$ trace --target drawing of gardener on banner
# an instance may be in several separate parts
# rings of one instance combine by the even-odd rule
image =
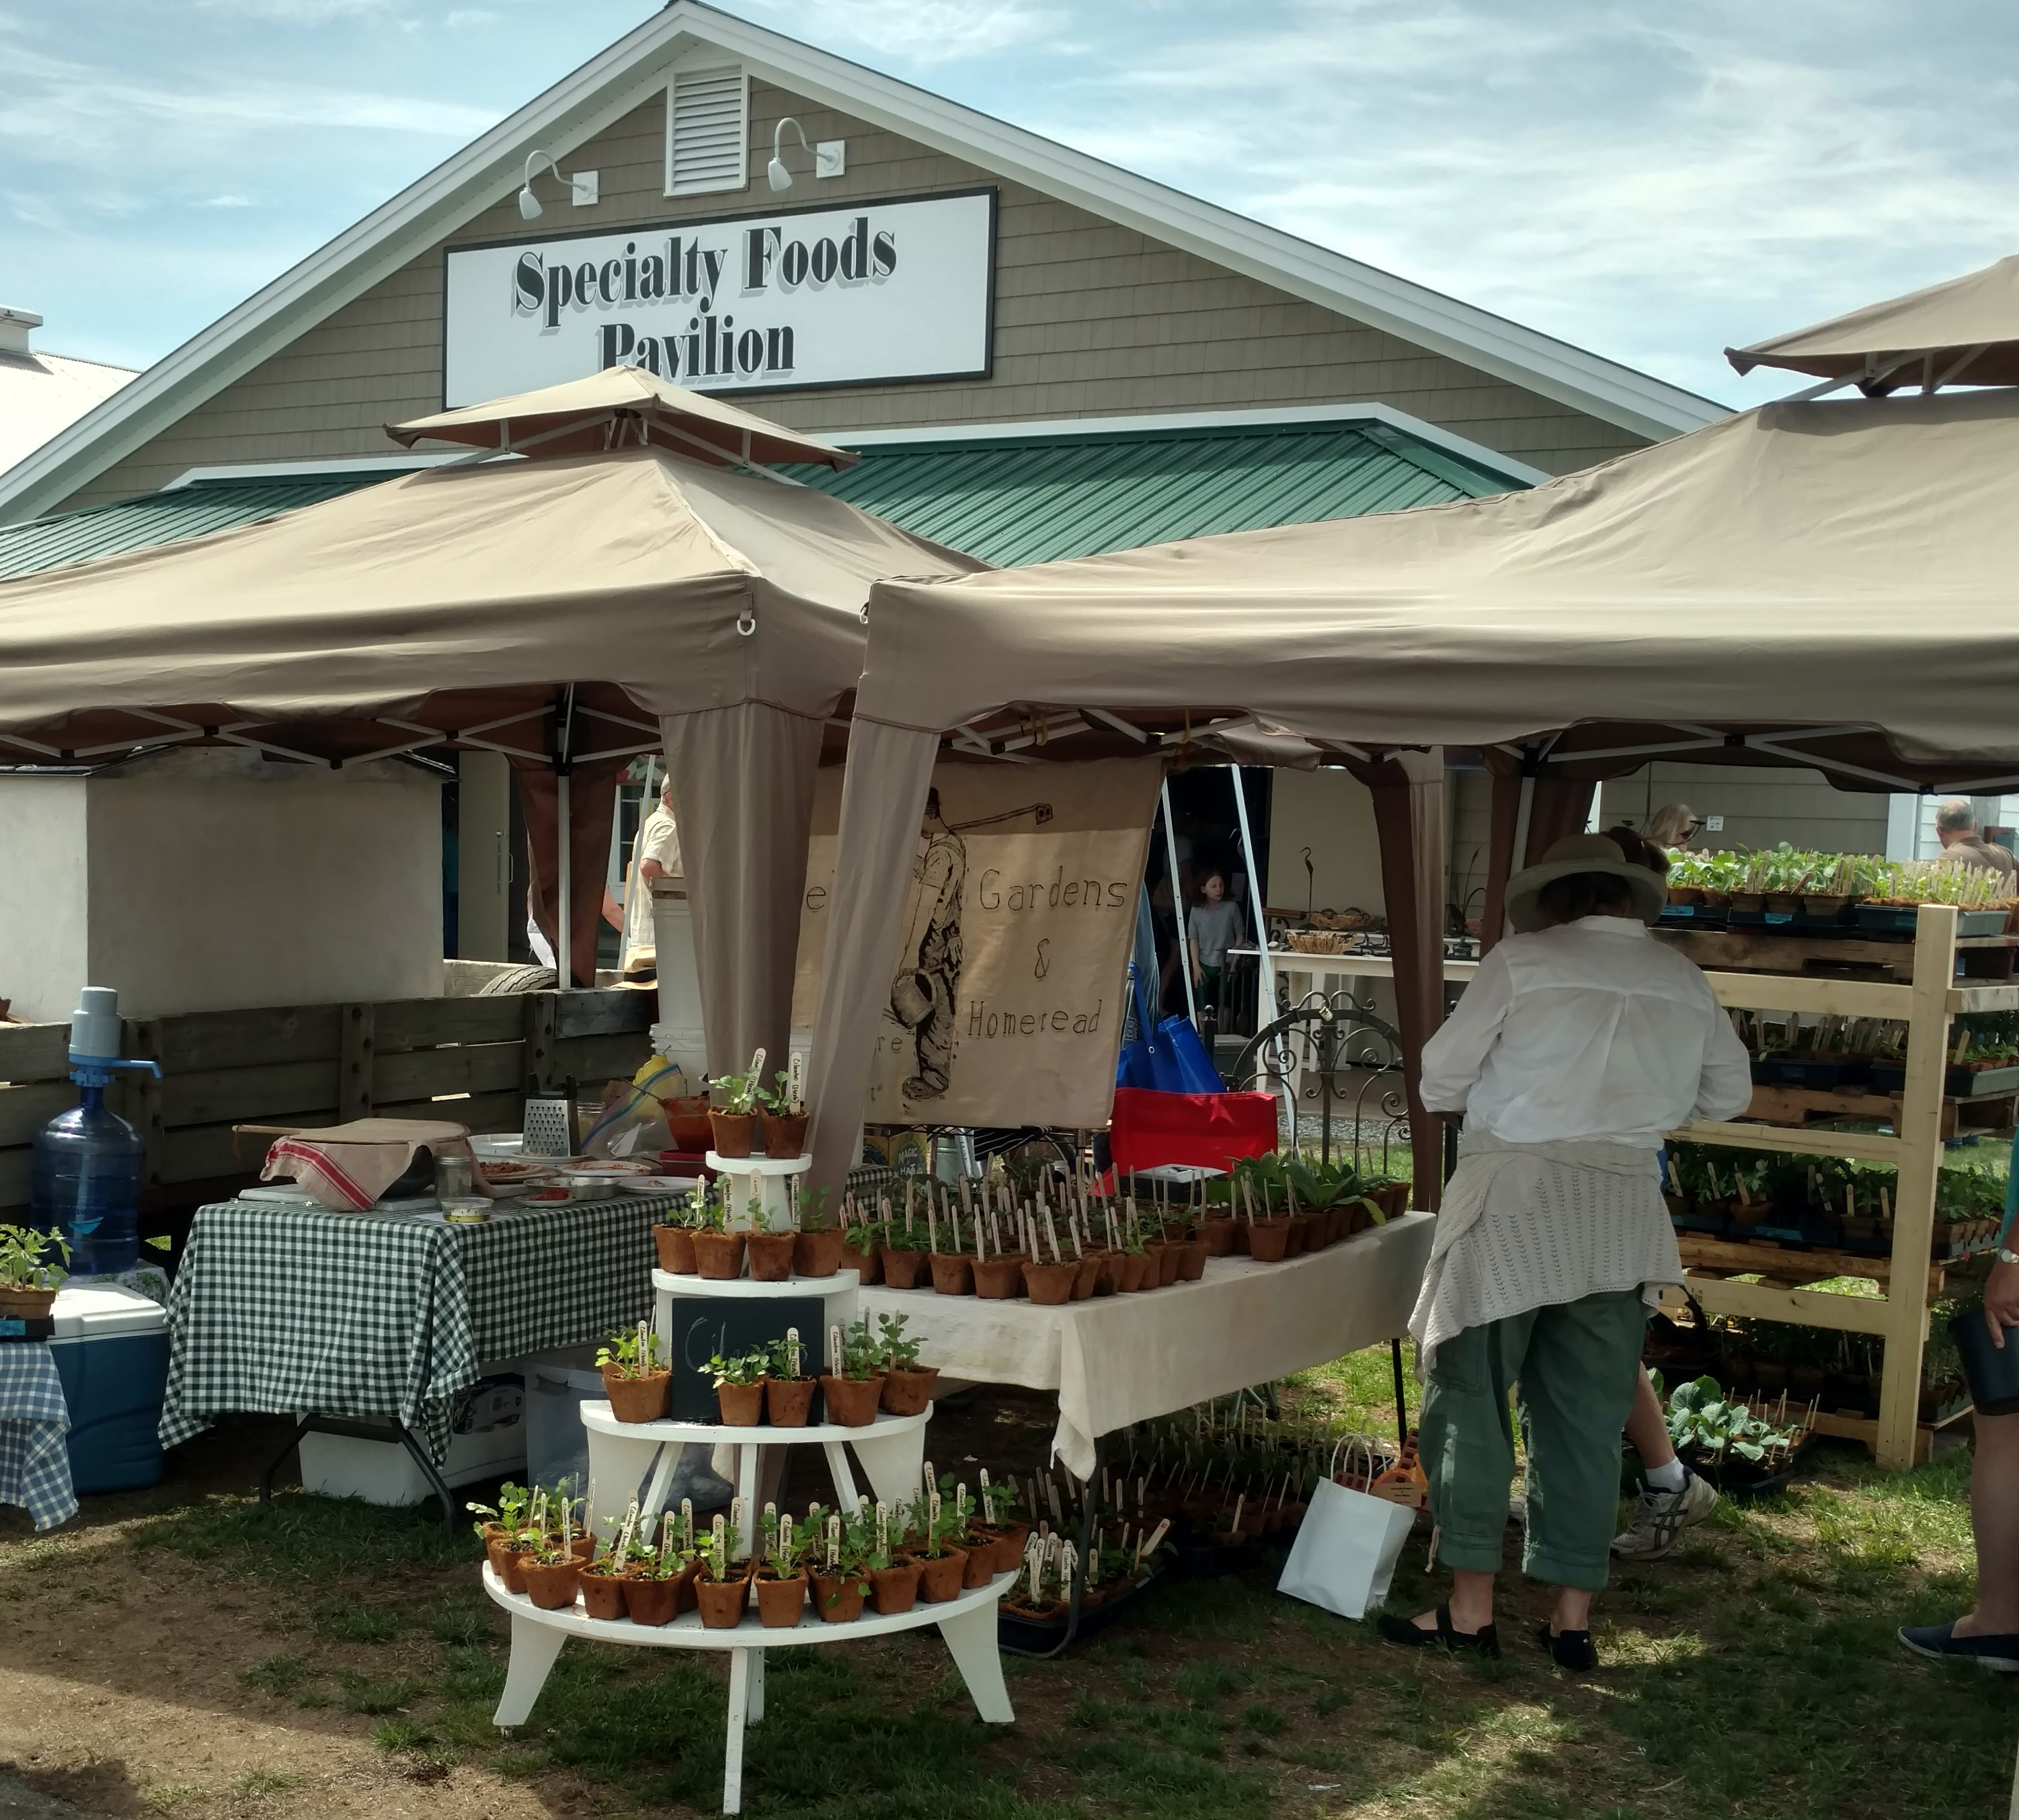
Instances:
[[[1100,1125],[1111,1100],[1127,954],[1162,765],[1151,756],[1035,768],[944,761],[936,768],[915,840],[904,856],[909,902],[890,951],[890,988],[867,1069],[868,1122],[887,1126],[915,1119],[952,1126]],[[816,1016],[827,935],[841,777],[823,772],[809,845],[793,1027],[810,1028]]]
[[[923,845],[915,861],[912,919],[902,950],[903,959],[892,988],[891,1014],[913,1034],[915,1070],[901,1089],[906,1100],[914,1101],[941,1098],[950,1084],[955,1012],[962,959],[960,914],[967,868],[966,843],[943,821],[938,790],[930,789],[921,830]]]

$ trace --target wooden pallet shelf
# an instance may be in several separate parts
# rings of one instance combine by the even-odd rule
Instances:
[[[1876,1282],[1883,1292],[1890,1286],[1894,1267],[1892,1258],[1826,1248],[1799,1248],[1760,1241],[1738,1241],[1679,1231],[1678,1245],[1684,1266],[1695,1276],[1718,1277],[1757,1275],[1770,1287],[1793,1289],[1840,1278],[1860,1278]],[[1927,1271],[1928,1299],[1935,1300],[1945,1292],[1948,1271],[1961,1267],[1967,1260],[1930,1260]]]
[[[1867,1441],[1883,1466],[1905,1468],[1927,1455],[1917,1413],[1929,1302],[1945,1281],[1941,1267],[1930,1263],[1937,1175],[1945,1136],[1960,1122],[1944,1095],[1950,1018],[1959,1012],[2019,1009],[2019,984],[1957,984],[1959,959],[1970,969],[1993,965],[2007,977],[2015,938],[2000,935],[1959,943],[1953,907],[1922,906],[1912,943],[1760,933],[1664,932],[1664,938],[1705,969],[1713,990],[1726,1008],[1890,1018],[1908,1025],[1904,1089],[1882,1101],[1895,1134],[1807,1129],[1800,1123],[1703,1122],[1669,1134],[1680,1140],[1789,1154],[1825,1155],[1892,1165],[1897,1169],[1892,1257],[1882,1260],[1850,1254],[1785,1252],[1763,1268],[1758,1246],[1684,1235],[1690,1291],[1710,1313],[1781,1321],[1876,1336],[1886,1341],[1878,1418],[1830,1417],[1846,1427],[1821,1429]],[[1816,1094],[1780,1088],[1768,1104],[1806,1119],[1828,1100],[1845,1117],[1847,1100],[1879,1097]],[[1880,1281],[1885,1293],[1874,1299],[1802,1287],[1837,1274]],[[1768,1276],[1768,1282],[1732,1281],[1739,1274]]]

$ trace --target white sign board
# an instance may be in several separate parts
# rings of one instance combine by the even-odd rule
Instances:
[[[444,408],[455,408],[589,375],[611,365],[635,365],[698,391],[745,392],[988,375],[990,365],[995,195],[992,190],[448,248],[444,302]]]

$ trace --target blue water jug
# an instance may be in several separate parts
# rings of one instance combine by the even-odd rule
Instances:
[[[72,1021],[70,1047],[71,1077],[82,1088],[80,1106],[51,1120],[32,1140],[30,1190],[31,1222],[40,1230],[60,1229],[71,1247],[67,1267],[72,1275],[104,1274],[132,1270],[137,1263],[137,1207],[144,1171],[143,1142],[132,1125],[103,1105],[103,1090],[117,1070],[143,1068],[160,1073],[155,1063],[121,1060],[116,990],[87,986]]]

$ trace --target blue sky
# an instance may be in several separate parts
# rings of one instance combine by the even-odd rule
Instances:
[[[727,0],[729,9],[1730,403],[1755,402],[1788,382],[1732,376],[1719,350],[1979,266],[2019,248],[2019,12],[2006,0],[1848,0],[1595,7],[1586,0]],[[137,367],[156,358],[649,14],[650,0],[67,0],[61,6],[0,0],[0,299],[47,317],[42,347]]]

